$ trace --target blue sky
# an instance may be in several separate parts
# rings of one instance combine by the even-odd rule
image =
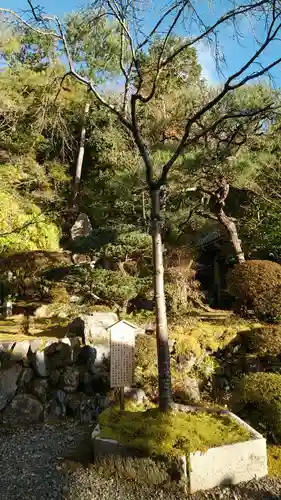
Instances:
[[[255,44],[252,36],[249,32],[249,25],[246,19],[241,19],[240,28],[244,36],[238,44],[232,37],[232,33],[229,27],[221,31],[220,41],[227,63],[223,70],[226,76],[236,70],[250,57],[254,50]],[[66,12],[70,12],[89,3],[83,0],[35,0],[33,4],[39,4],[44,7],[45,11],[52,14],[61,15]],[[212,83],[216,83],[221,81],[221,77],[217,74],[213,56],[209,47],[205,44],[201,43],[197,48],[199,58],[203,71],[204,76]],[[213,14],[211,14],[207,6],[209,0],[197,0],[201,14],[206,18],[209,24],[220,15],[224,10],[229,0],[213,0],[214,8]],[[158,20],[157,11],[166,4],[166,0],[153,0],[154,9],[146,13],[146,31]],[[274,44],[260,62],[265,64],[277,57],[281,56],[281,41]],[[27,4],[26,0],[0,0],[0,6],[17,10],[27,8]],[[275,83],[277,86],[281,86],[281,63],[274,71]],[[261,27],[256,25],[256,32],[260,38],[264,37]],[[181,35],[189,34],[181,28],[178,33]],[[189,28],[194,33],[196,29],[194,26]],[[252,69],[258,69],[258,67]]]

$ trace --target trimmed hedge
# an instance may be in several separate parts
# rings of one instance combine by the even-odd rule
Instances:
[[[253,310],[256,316],[260,319],[270,322],[277,322],[281,320],[281,267],[279,264],[269,261],[252,260],[241,264],[237,264],[231,271],[228,278],[228,286],[230,294],[235,298],[240,309]]]
[[[258,372],[251,374],[245,376],[242,380],[235,395],[235,398],[238,411],[248,418],[255,427],[262,432],[265,431],[277,441],[281,442],[281,375],[273,373]]]

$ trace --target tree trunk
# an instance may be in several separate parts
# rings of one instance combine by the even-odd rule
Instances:
[[[220,208],[220,209],[216,214],[219,221],[225,228],[230,237],[231,242],[235,251],[236,257],[239,263],[241,263],[245,262],[245,258],[244,253],[242,249],[241,242],[238,236],[236,225],[233,220],[233,219],[227,216],[222,208]]]
[[[76,168],[74,183],[74,204],[76,200],[79,193],[81,178],[82,168],[84,156],[85,147],[86,127],[86,120],[88,116],[90,107],[90,103],[86,103],[84,113],[84,121],[81,132],[79,152],[77,161]]]
[[[152,236],[153,258],[154,280],[154,289],[156,309],[156,328],[157,342],[158,364],[159,394],[159,407],[161,411],[168,411],[172,402],[171,375],[170,370],[170,357],[168,341],[168,333],[164,286],[164,274],[161,232],[160,213],[160,194],[159,189],[151,189],[151,202]]]

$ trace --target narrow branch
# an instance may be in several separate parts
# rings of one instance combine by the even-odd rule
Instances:
[[[235,9],[232,9],[218,20],[211,26],[198,36],[191,39],[187,42],[182,45],[168,57],[166,59],[162,64],[161,67],[166,66],[170,62],[184,50],[200,41],[204,38],[207,38],[210,34],[214,32],[214,30],[222,24],[231,19],[239,15],[245,14],[250,11],[257,9],[268,3],[267,0],[262,0],[252,5],[243,5]]]
[[[37,28],[36,28],[26,21],[14,11],[10,9],[0,7],[0,13],[3,12],[4,14],[8,14],[13,16],[14,17],[24,25],[31,30],[41,35],[54,37],[58,39],[62,39],[61,38],[56,32],[47,30],[41,30]]]
[[[150,32],[142,42],[137,46],[137,50],[139,50],[143,48],[149,41],[150,43],[151,38],[157,31],[157,30],[165,19],[167,17],[176,9],[178,8],[178,5],[176,4],[171,7],[163,14]]]
[[[138,99],[140,99],[142,103],[148,103],[153,97],[155,93],[156,89],[157,82],[160,74],[162,57],[165,51],[166,46],[173,30],[178,21],[186,6],[186,3],[189,3],[189,0],[187,0],[179,10],[173,21],[170,26],[164,40],[158,57],[155,75],[152,87],[150,94],[146,97],[140,96],[142,95],[137,94]]]
[[[197,120],[209,110],[213,108],[230,90],[227,86],[219,95],[202,108],[192,117],[188,121],[185,130],[184,134],[179,144],[171,157],[168,161],[163,167],[161,176],[158,182],[160,186],[165,183],[170,169],[188,143],[187,140],[191,130],[192,125],[197,122]],[[251,110],[247,110],[243,112],[235,112],[224,115],[217,120],[209,127],[205,129],[200,133],[191,138],[190,143],[196,142],[205,135],[210,132],[216,129],[218,125],[219,125],[226,120],[234,118],[248,118],[260,115],[261,117],[264,112],[271,110],[275,110],[274,103],[272,103],[261,109]]]
[[[95,88],[91,81],[84,77],[79,74],[75,69],[74,65],[68,44],[60,20],[56,18],[57,25],[59,30],[61,39],[63,43],[64,48],[67,58],[70,70],[69,74],[73,75],[76,79],[89,88],[99,102],[102,104],[120,119],[121,123],[125,126],[132,132],[132,126],[131,124],[116,107],[112,105],[103,98]]]

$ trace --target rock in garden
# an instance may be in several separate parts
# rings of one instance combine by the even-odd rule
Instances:
[[[34,423],[38,422],[42,419],[43,413],[43,407],[41,403],[32,395],[28,394],[17,394],[14,398],[5,409],[3,412],[3,423],[15,425],[20,424]]]
[[[20,389],[24,389],[30,386],[30,384],[34,376],[34,372],[32,368],[28,367],[24,368],[18,381],[18,386]]]
[[[92,233],[92,226],[89,217],[84,213],[80,213],[76,221],[72,227],[70,233],[71,233],[71,237],[73,241],[79,238],[84,238],[88,236]]]
[[[50,310],[50,307],[47,305],[49,304],[43,304],[35,310],[34,315],[37,318],[49,318],[53,316],[53,314]]]
[[[115,313],[105,312],[97,312],[90,315],[82,315],[78,317],[71,322],[68,327],[70,336],[77,336],[81,338],[84,344],[90,344],[95,345],[95,341],[99,341],[104,340],[109,342],[109,334],[107,330],[109,328],[118,321],[118,317]]]
[[[41,349],[42,343],[42,339],[35,339],[30,341],[30,349],[31,353],[35,353],[37,351]]]
[[[44,410],[44,420],[51,421],[55,421],[59,420],[65,416],[65,405],[60,403],[55,396],[48,404],[47,404]]]
[[[73,351],[71,345],[66,342],[58,341],[60,342],[53,343],[44,350],[45,354],[48,358],[48,366],[50,370],[52,369],[61,368],[72,364],[73,360]]]
[[[20,365],[14,364],[9,368],[5,370],[0,370],[0,411],[4,409],[9,402],[14,396],[16,392],[17,388],[17,382],[20,375],[22,369]]]
[[[192,371],[191,370],[197,362],[197,360],[196,356],[191,353],[187,354],[179,354],[177,358],[177,359],[178,370],[183,370],[186,372]]]
[[[145,403],[148,399],[145,393],[142,389],[138,388],[129,388],[129,389],[125,391],[125,398],[129,400],[135,401],[136,403],[141,405],[141,404]]]
[[[37,378],[33,380],[31,387],[31,391],[36,397],[39,400],[43,403],[45,403],[47,399],[48,388],[49,388],[48,380],[43,378]]]
[[[199,384],[198,380],[193,378],[187,377],[185,377],[183,385],[184,386],[182,390],[180,395],[185,403],[199,403],[200,401],[200,395]]]
[[[0,345],[0,351],[7,352],[11,350],[15,342],[2,342]]]
[[[109,359],[110,353],[110,349],[109,344],[107,341],[105,344],[101,344],[93,347],[87,346],[85,347],[89,347],[88,352],[87,350],[88,355],[88,359],[86,361],[87,366],[89,371],[93,374],[94,374],[105,368],[105,362]]]
[[[61,375],[59,370],[57,369],[53,369],[55,370],[51,370],[49,376],[50,385],[54,387],[57,387],[59,383],[60,375]]]
[[[36,351],[33,355],[31,359],[34,369],[38,376],[43,377],[47,377],[49,372],[47,364],[47,357],[44,351]]]
[[[66,367],[66,368],[62,374],[61,373],[59,384],[61,389],[62,389],[67,392],[75,392],[77,389],[79,385],[79,370],[78,368],[73,366],[74,367]]]
[[[11,352],[11,359],[14,361],[21,361],[26,358],[30,347],[30,345],[29,341],[24,341],[20,342],[16,342]]]

